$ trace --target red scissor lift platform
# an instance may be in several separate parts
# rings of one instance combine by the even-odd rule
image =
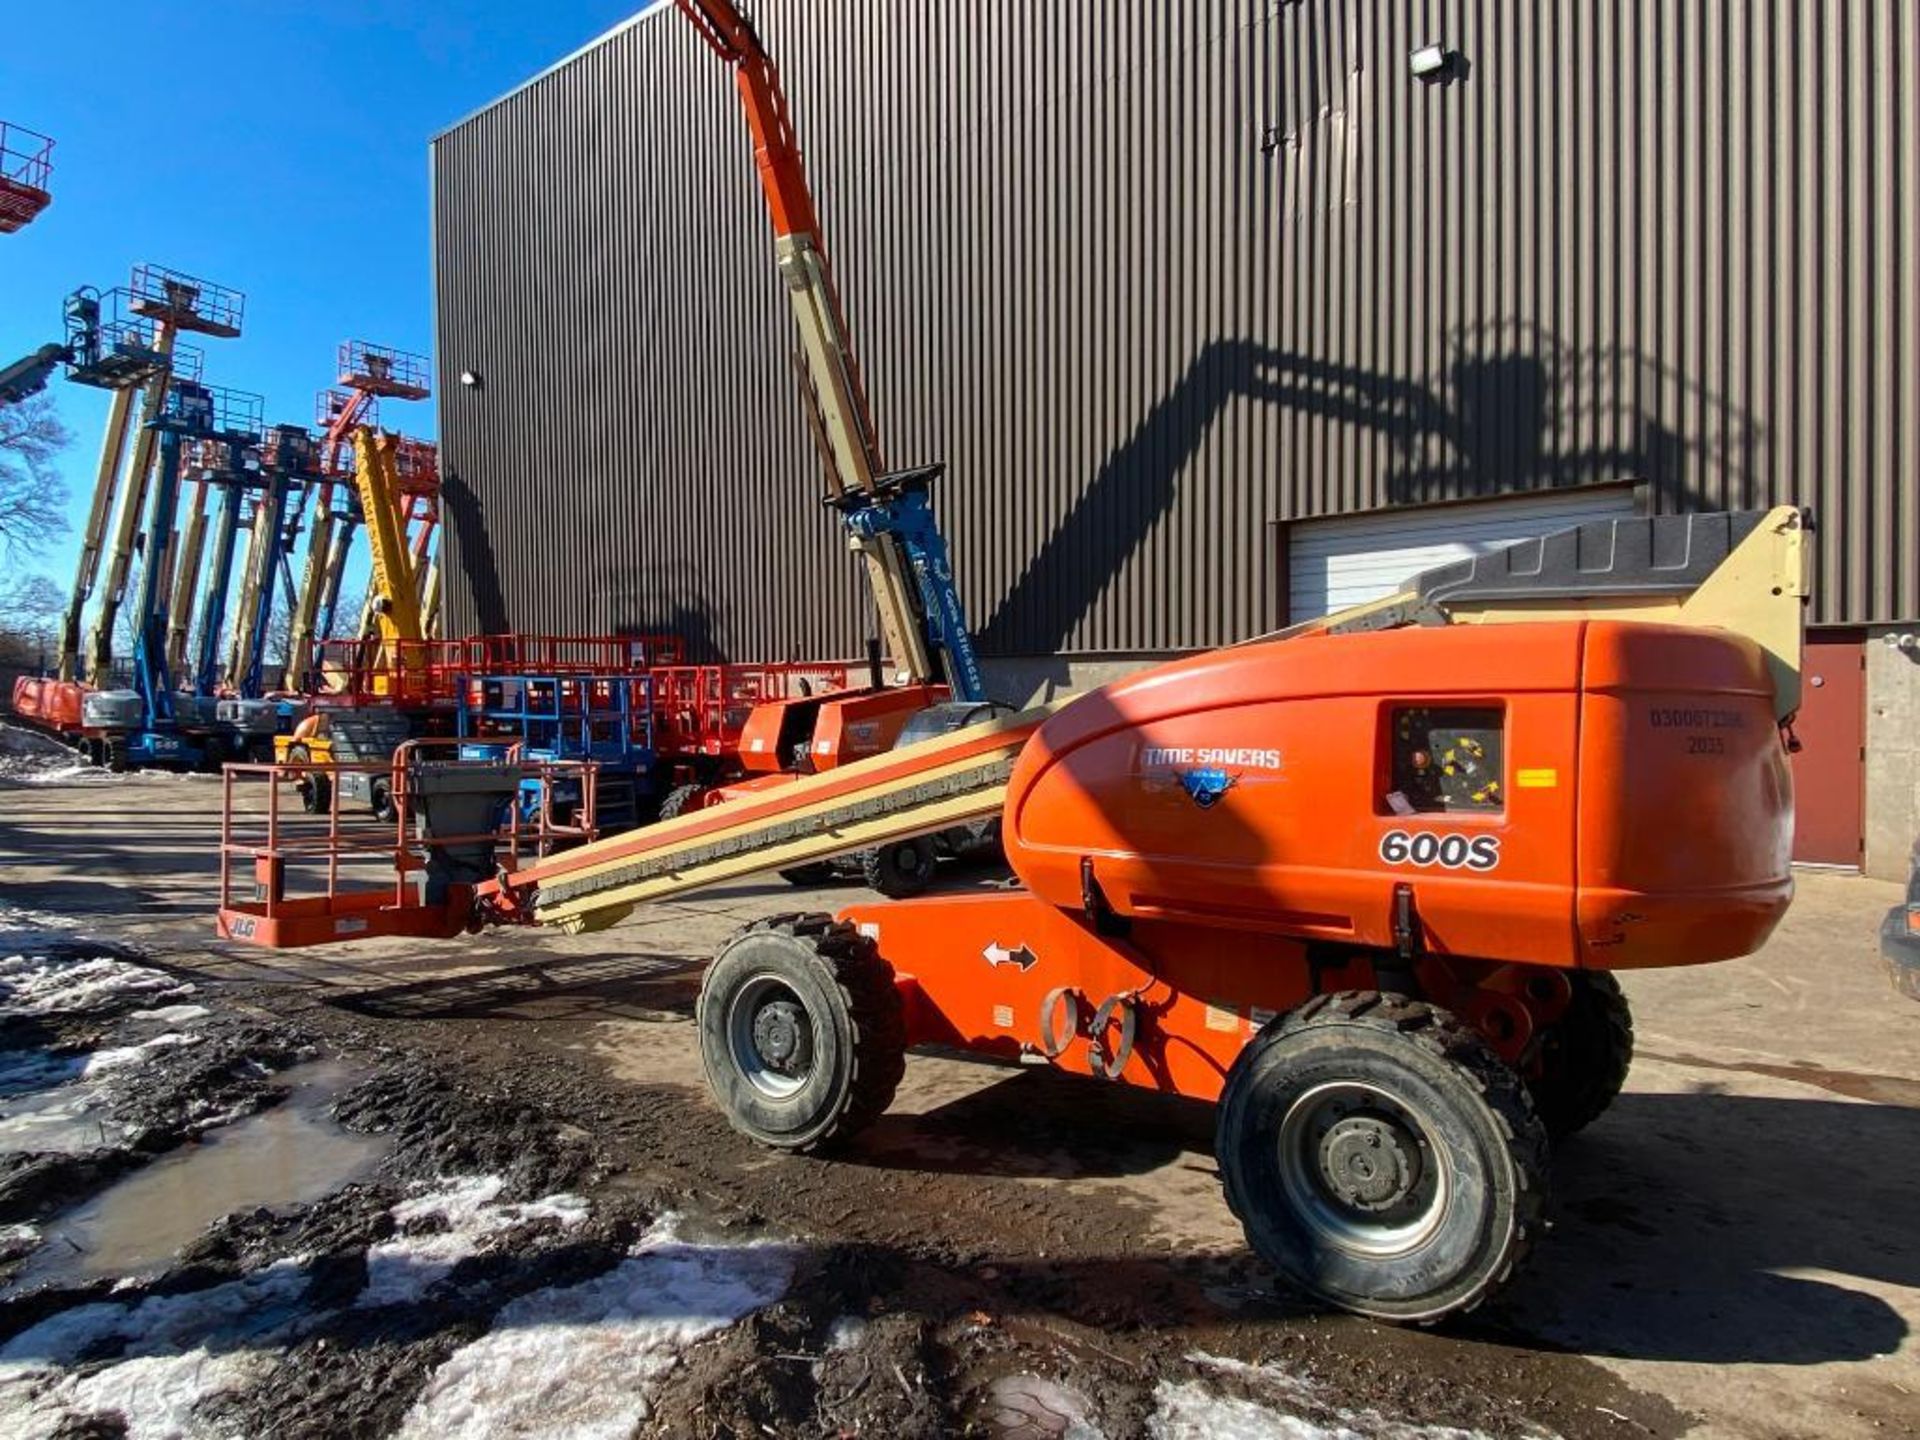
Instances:
[[[0,120],[0,233],[14,233],[32,221],[51,203],[52,196],[48,188],[51,166],[52,138]]]

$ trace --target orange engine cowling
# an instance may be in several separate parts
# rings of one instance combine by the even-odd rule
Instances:
[[[1570,620],[1311,637],[1218,650],[1144,672],[1083,697],[1044,724],[1018,760],[1004,814],[1007,857],[1033,893],[1066,910],[1105,905],[1118,914],[1381,948],[1413,942],[1436,954],[1562,966],[1629,967],[1713,961],[1752,952],[1770,932],[1790,900],[1791,784],[1760,649],[1733,634],[1642,623]]]
[[[12,708],[17,715],[38,722],[46,727],[62,731],[78,731],[82,725],[82,707],[87,688],[77,682],[26,676],[16,678],[12,696]]]

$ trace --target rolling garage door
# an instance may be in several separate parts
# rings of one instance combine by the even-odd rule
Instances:
[[[1421,570],[1588,521],[1635,515],[1634,488],[1623,485],[1443,506],[1403,507],[1346,517],[1296,523],[1289,527],[1289,623],[1298,622],[1391,594]]]

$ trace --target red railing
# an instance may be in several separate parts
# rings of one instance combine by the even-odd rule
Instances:
[[[479,675],[642,676],[684,657],[684,643],[677,637],[665,635],[617,636],[568,636],[501,634],[454,640],[401,641],[383,645],[351,639],[327,640],[316,645],[314,669],[322,698],[332,703],[416,706],[454,702],[467,678]],[[373,656],[384,651],[384,662],[375,666]]]
[[[456,933],[467,918],[464,897],[429,905],[420,882],[434,849],[489,844],[500,869],[509,871],[562,845],[594,840],[598,766],[591,762],[527,762],[514,744],[501,764],[538,783],[543,802],[530,820],[511,802],[498,828],[471,833],[426,835],[415,822],[416,806],[408,783],[416,756],[427,746],[457,747],[458,740],[411,740],[399,747],[389,764],[229,764],[223,768],[220,868],[220,934],[275,945],[300,945],[377,935],[440,935]],[[340,777],[351,773],[386,778],[394,806],[391,819],[342,813]],[[324,779],[330,798],[324,816],[281,807],[286,791]],[[580,800],[568,823],[555,819],[550,798],[560,780],[578,781]],[[258,793],[264,781],[265,806],[238,801]],[[435,767],[466,768],[467,762],[434,762]]]
[[[720,756],[733,753],[750,711],[764,701],[847,689],[849,667],[832,664],[732,664],[728,665],[666,665],[653,671],[656,751],[664,756]]]

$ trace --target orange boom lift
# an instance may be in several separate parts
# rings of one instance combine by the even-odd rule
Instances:
[[[845,1144],[889,1105],[910,1047],[932,1045],[1218,1102],[1216,1149],[1227,1198],[1259,1255],[1324,1303],[1395,1321],[1431,1321],[1476,1305],[1512,1275],[1543,1226],[1548,1142],[1597,1118],[1621,1089],[1631,1057],[1632,1022],[1613,970],[1728,960],[1761,946],[1791,901],[1790,721],[1798,705],[1809,552],[1804,514],[1783,506],[1765,513],[1649,517],[1583,526],[1423,574],[1395,595],[1241,645],[1169,662],[1055,706],[961,727],[616,837],[549,854],[483,824],[521,782],[520,767],[397,755],[390,776],[400,815],[375,848],[397,872],[380,888],[343,886],[338,824],[319,837],[278,816],[279,767],[228,766],[219,933],[290,946],[382,934],[453,936],[480,924],[544,923],[575,932],[611,928],[637,907],[717,884],[997,817],[1017,888],[895,901],[756,923],[726,943],[704,974],[696,1021],[709,1090],[738,1130],[781,1151]],[[809,213],[761,142],[769,201],[803,232]],[[681,0],[713,37],[744,21],[717,0]],[[294,895],[291,873],[327,873],[322,894]],[[249,778],[268,781],[266,805],[242,803]],[[738,72],[755,117],[753,70]]]

